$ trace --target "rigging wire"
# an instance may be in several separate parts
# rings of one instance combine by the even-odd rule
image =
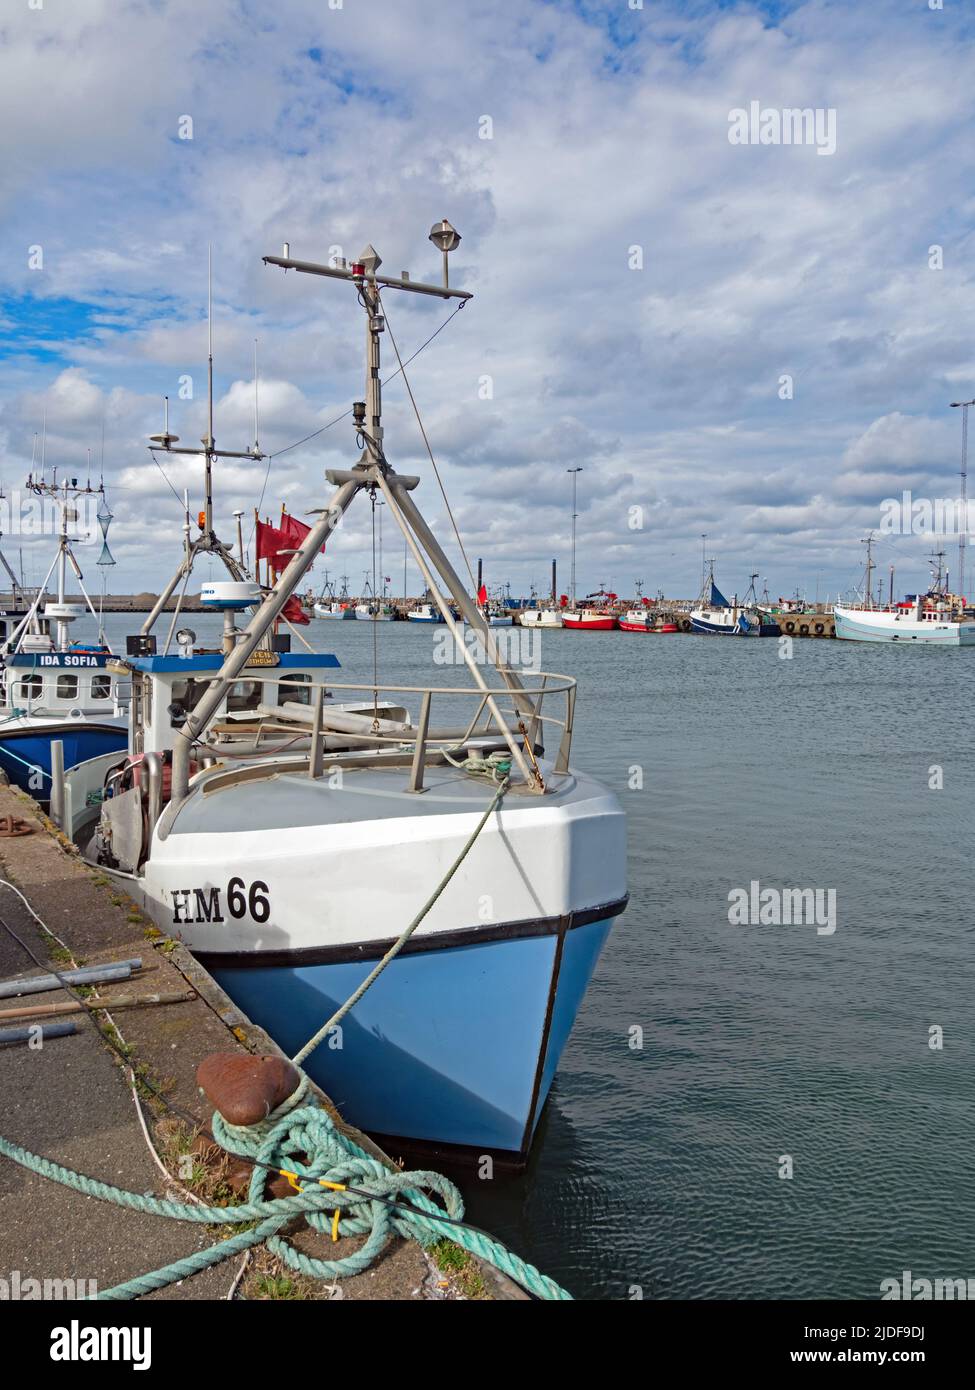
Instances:
[[[319,436],[352,414],[350,408],[323,426],[297,441],[269,454],[257,509],[259,513],[263,504],[270,472],[271,462],[276,458],[302,445]],[[466,304],[467,300],[461,300],[456,307],[427,339],[407,358],[405,363],[400,361],[399,367],[381,382],[382,386],[386,386],[423,352],[448,325]],[[252,527],[251,538],[255,534]]]
[[[381,308],[385,317],[385,323],[414,412],[450,521],[471,582],[471,591],[476,594],[477,586],[469,560],[432,450],[428,438],[405,368],[407,364],[402,361],[399,351],[380,292],[377,286],[376,293],[377,306]],[[467,301],[461,300],[461,307]]]

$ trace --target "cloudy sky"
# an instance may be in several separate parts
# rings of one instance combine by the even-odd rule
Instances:
[[[450,274],[476,296],[408,370],[469,553],[484,557],[489,583],[546,587],[552,557],[568,582],[572,466],[579,474],[579,588],[695,594],[700,584],[703,533],[722,588],[742,592],[756,570],[774,595],[850,588],[886,496],[953,497],[958,489],[961,415],[948,402],[975,397],[972,130],[975,9],[961,0],[733,4],[699,0],[303,0],[4,0],[0,9],[0,237],[0,476],[8,495],[23,484],[45,418],[47,466],[78,475],[104,455],[119,592],[159,586],[177,559],[182,488],[199,504],[199,469],[170,457],[157,468],[144,445],[171,396],[173,430],[194,444],[205,431],[207,242],[213,245],[217,445],[238,450],[253,444],[253,348],[259,340],[262,449],[278,452],[341,414],[362,391],[363,324],[350,287],[262,266],[287,240],[295,257],[321,261],[375,244],[389,273],[435,280],[440,266],[426,233],[444,215],[463,233]],[[218,527],[229,539],[234,508],[303,512],[327,497],[324,469],[355,461],[353,432],[346,421],[269,461],[219,465]],[[824,144],[731,143],[729,112],[775,111],[810,107],[835,124],[835,152]],[[422,475],[419,502],[446,540],[443,505],[400,382],[386,390],[387,453],[397,469]],[[440,301],[389,293],[385,307],[402,352],[414,352],[451,311]],[[367,502],[330,543],[329,569],[358,588],[370,558]],[[899,590],[924,582],[929,537],[884,538],[877,562],[896,565]],[[39,579],[49,545],[14,535],[3,546]],[[402,548],[386,529],[386,571],[402,589]]]

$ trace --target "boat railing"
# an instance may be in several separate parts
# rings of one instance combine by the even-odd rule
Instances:
[[[576,692],[576,679],[558,673],[517,671],[518,685],[442,686],[373,682],[317,682],[283,675],[272,669],[246,667],[237,682],[273,686],[273,704],[260,701],[219,714],[195,742],[193,756],[202,768],[191,781],[209,791],[285,771],[303,771],[313,779],[338,766],[401,766],[407,771],[407,790],[422,792],[425,767],[474,753],[477,759],[493,749],[511,752],[512,775],[530,790],[543,793],[547,787],[538,760],[547,744],[556,745],[549,775],[568,773]],[[453,721],[438,724],[434,719],[450,701]],[[468,702],[460,719],[455,711],[457,701]],[[408,706],[419,705],[416,717]],[[286,698],[290,686],[295,700]]]

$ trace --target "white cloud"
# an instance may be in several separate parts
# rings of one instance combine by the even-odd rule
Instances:
[[[66,298],[96,310],[88,324],[67,317],[44,358],[15,337],[24,309],[6,311],[14,352],[0,391],[7,477],[25,462],[46,409],[49,458],[98,454],[105,416],[109,481],[117,487],[125,559],[158,581],[170,562],[155,533],[140,543],[137,505],[149,498],[178,523],[177,501],[144,448],[169,393],[176,432],[194,443],[204,431],[206,243],[214,242],[216,436],[229,449],[252,444],[252,346],[260,338],[262,444],[275,451],[322,426],[362,394],[362,318],[347,287],[262,267],[260,257],[288,239],[295,255],[324,260],[334,244],[351,256],[372,239],[389,270],[433,278],[439,269],[425,232],[446,213],[464,234],[451,273],[477,296],[409,371],[470,547],[522,587],[556,551],[568,566],[569,464],[581,463],[580,587],[605,577],[621,592],[637,577],[680,593],[696,587],[701,532],[708,532],[732,588],[754,567],[775,571],[771,587],[787,591],[820,570],[847,575],[858,537],[895,481],[945,491],[957,466],[958,422],[947,401],[974,394],[970,125],[974,101],[968,36],[890,0],[867,7],[808,2],[778,21],[762,9],[656,4],[636,13],[597,5],[589,23],[568,3],[440,7],[423,0],[348,0],[339,12],[307,0],[272,8],[189,0],[75,0],[6,18],[0,61],[0,126],[6,137],[4,290],[54,308]],[[837,154],[827,159],[806,148],[731,147],[727,112],[754,99],[766,105],[836,107]],[[323,468],[356,455],[346,422],[272,462],[269,498],[320,503]],[[387,446],[394,463],[425,478],[419,500],[436,517],[440,501],[401,382],[387,387]],[[405,355],[433,332],[446,307],[389,294],[389,323]],[[220,466],[220,512],[257,503],[264,467],[246,462]],[[163,460],[175,488],[199,486],[193,463]],[[625,529],[630,500],[651,508],[646,534]],[[341,536],[353,573],[366,523]],[[26,269],[32,244],[44,246],[44,272]],[[928,269],[930,245],[944,246],[944,270]],[[193,117],[193,141],[176,138],[182,115]],[[778,399],[782,374],[794,378],[794,400]],[[481,117],[493,120],[493,140],[477,138]],[[643,270],[627,268],[632,246],[642,248]],[[193,401],[178,398],[184,376],[193,377]],[[478,398],[483,377],[492,378],[493,399]],[[624,46],[598,20],[611,17]]]

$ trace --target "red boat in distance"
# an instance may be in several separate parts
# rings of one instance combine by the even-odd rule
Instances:
[[[616,629],[617,619],[614,613],[607,611],[606,605],[616,601],[617,595],[601,591],[586,596],[584,603],[588,605],[598,602],[601,606],[586,606],[578,609],[574,606],[564,608],[562,616],[563,627],[571,630],[592,631]]]

